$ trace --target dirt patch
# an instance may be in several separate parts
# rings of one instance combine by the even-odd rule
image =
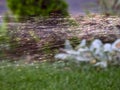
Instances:
[[[46,50],[50,53],[50,54],[53,53],[48,51],[49,50],[51,51],[57,48],[58,49],[64,45],[64,41],[67,39],[71,39],[71,38],[75,37],[79,38],[79,40],[83,39],[92,40],[96,38],[98,38],[102,40],[104,42],[112,42],[116,40],[116,39],[120,37],[120,18],[116,16],[108,16],[100,15],[92,14],[94,15],[84,16],[72,17],[71,20],[75,22],[78,25],[72,25],[71,21],[70,20],[60,22],[59,21],[55,22],[55,20],[49,20],[49,23],[45,22],[45,24],[38,20],[37,22],[35,21],[30,21],[26,23],[10,23],[8,24],[8,28],[10,32],[12,35],[12,41],[13,43],[16,42],[12,51],[13,54],[19,56],[28,55],[28,54],[32,56],[37,54],[37,58],[39,56],[40,59],[41,55],[41,54],[45,54],[42,52]]]

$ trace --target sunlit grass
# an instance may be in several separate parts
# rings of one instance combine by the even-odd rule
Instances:
[[[71,66],[72,67],[63,67],[62,69],[60,65],[60,67],[56,67],[56,64],[45,63],[27,64],[19,64],[15,63],[1,62],[0,65],[0,90],[119,90],[120,88],[119,84],[120,80],[119,78],[120,74],[120,67],[110,67],[106,69],[103,70],[103,69],[90,68],[86,66],[82,66],[75,68]]]

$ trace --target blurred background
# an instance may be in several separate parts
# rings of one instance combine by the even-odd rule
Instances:
[[[69,13],[72,15],[84,14],[85,12],[89,10],[89,11],[96,12],[98,11],[98,8],[96,4],[97,0],[66,0],[69,6]],[[8,10],[6,4],[6,0],[0,0],[0,14],[2,14]]]
[[[69,12],[73,15],[83,14],[87,11],[97,12],[99,7],[98,6],[96,3],[97,3],[97,0],[66,0],[69,6]]]
[[[6,12],[7,8],[6,4],[6,0],[0,0],[0,14],[4,14],[2,13]]]

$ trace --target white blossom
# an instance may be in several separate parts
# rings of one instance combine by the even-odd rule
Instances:
[[[113,52],[112,45],[110,43],[106,43],[103,48],[104,52],[105,56],[106,54],[106,59],[110,61],[112,60],[112,56]]]
[[[86,39],[83,39],[80,43],[76,48],[77,49],[86,47]]]
[[[86,39],[83,39],[80,44],[76,47],[78,52],[81,54],[79,55],[83,55],[82,56],[88,52],[90,51],[88,47],[86,45]]]
[[[113,49],[112,51],[112,45],[109,43],[105,43],[107,44],[104,44],[103,48],[104,52],[112,53]]]
[[[75,59],[78,61],[80,61],[84,62],[82,61],[87,62],[91,60],[91,58],[90,58],[79,56],[78,55]]]
[[[116,51],[120,52],[120,39],[118,39],[112,44],[112,48],[115,52]]]
[[[92,43],[90,47],[90,50],[92,54],[93,54],[96,59],[100,60],[104,60],[105,58],[105,56],[103,52],[103,42],[102,44],[101,40],[97,39],[95,39]]]
[[[65,43],[65,47],[64,48],[68,50],[72,50],[73,48],[71,45],[69,40],[66,40]]]
[[[98,62],[93,66],[100,66],[102,68],[106,68],[108,66],[107,61],[100,61],[102,62]]]
[[[61,54],[56,54],[55,57],[55,59],[60,59],[64,60],[70,56],[68,54],[60,53]]]
[[[79,55],[80,53],[80,52],[73,50],[65,50],[67,49],[63,50],[68,54],[73,55]]]
[[[100,53],[101,49],[103,45],[101,41],[102,40],[96,39],[92,42],[92,43],[90,47],[90,51],[98,53]]]

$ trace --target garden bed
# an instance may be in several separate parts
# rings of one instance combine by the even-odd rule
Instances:
[[[67,39],[78,38],[78,40],[86,39],[89,41],[94,40],[92,39],[98,38],[102,40],[104,42],[110,42],[110,43],[114,41],[118,38],[119,38],[120,28],[120,18],[116,16],[107,16],[95,14],[91,14],[91,15],[82,16],[74,17],[70,18],[70,20],[66,19],[58,21],[55,22],[55,18],[54,20],[48,20],[48,22],[41,22],[41,20],[33,21],[30,20],[26,23],[8,23],[8,28],[10,32],[11,33],[13,34],[12,39],[13,37],[12,42],[17,42],[17,44],[14,50],[12,51],[13,55],[17,56],[30,55],[36,56],[36,53],[38,57],[40,53],[41,55],[43,51],[47,52],[51,54],[51,50],[53,52],[52,50],[57,49],[57,50],[64,45],[64,41]],[[40,56],[39,59],[41,56],[40,54]]]

